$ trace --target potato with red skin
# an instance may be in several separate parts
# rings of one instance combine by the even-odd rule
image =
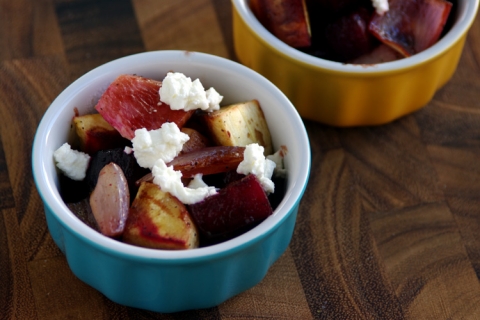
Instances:
[[[262,24],[278,38],[287,44],[295,48],[302,48],[311,46],[311,39],[310,24],[305,0],[252,0],[250,3],[252,10]]]
[[[199,243],[198,233],[195,225],[191,219],[190,215],[185,206],[178,199],[167,192],[163,192],[158,185],[148,182],[142,182],[136,197],[131,205],[123,236],[123,241],[131,244],[150,248],[176,250],[189,249],[198,247]]]

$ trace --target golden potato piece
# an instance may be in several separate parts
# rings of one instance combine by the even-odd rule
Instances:
[[[86,115],[73,117],[73,124],[78,137],[81,151],[92,154],[100,150],[109,149],[123,146],[126,142],[124,138],[120,135],[118,131],[111,126],[100,114],[90,114]]]
[[[264,154],[269,155],[273,153],[273,149],[270,132],[267,125],[263,112],[257,100],[253,100],[247,102],[239,103],[223,107],[218,110],[205,115],[203,118],[209,130],[211,137],[218,145],[231,146],[245,146],[252,143],[257,143],[265,148]]]
[[[199,243],[199,238],[197,230],[185,206],[178,199],[167,192],[163,192],[158,185],[148,182],[142,182],[139,189],[136,197],[131,205],[123,236],[123,240],[128,243],[144,247],[160,249],[190,249],[198,247]]]

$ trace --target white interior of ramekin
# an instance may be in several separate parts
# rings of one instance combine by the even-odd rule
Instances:
[[[478,9],[479,0],[458,0],[458,6],[455,13],[456,15],[455,21],[450,31],[434,45],[420,53],[407,58],[395,61],[366,66],[362,65],[348,64],[326,60],[304,53],[289,46],[277,38],[266,29],[256,18],[250,9],[248,4],[249,0],[233,0],[233,5],[242,18],[251,29],[262,39],[280,53],[285,55],[301,63],[308,64],[312,66],[339,72],[358,73],[364,74],[371,73],[385,72],[403,69],[407,69],[426,62],[438,56],[454,45],[459,38],[468,31],[474,20]]]
[[[307,183],[310,166],[310,149],[307,135],[302,120],[289,100],[270,82],[255,72],[237,63],[215,56],[199,53],[179,51],[157,51],[143,53],[119,59],[99,67],[84,75],[64,90],[52,103],[40,123],[35,137],[33,149],[33,171],[36,184],[42,198],[63,225],[93,245],[117,255],[123,255],[133,258],[140,258],[172,260],[185,259],[198,259],[220,255],[240,249],[276,228],[299,202]],[[184,251],[172,251],[148,249],[125,244],[102,235],[81,222],[66,206],[59,195],[57,174],[53,161],[53,152],[66,141],[75,107],[83,114],[92,112],[95,103],[111,81],[121,73],[136,74],[161,80],[166,72],[171,70],[182,72],[194,79],[199,77],[206,89],[213,85],[225,98],[223,104],[227,104],[249,99],[259,99],[271,131],[275,147],[285,144],[290,150],[285,160],[288,171],[288,189],[285,197],[272,216],[250,231],[236,238],[214,246]]]

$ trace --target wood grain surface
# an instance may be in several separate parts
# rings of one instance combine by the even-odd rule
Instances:
[[[119,57],[148,50],[179,49],[205,52],[236,60],[232,45],[231,2],[223,0],[0,0],[0,319],[480,319],[480,17],[476,20],[469,34],[460,64],[452,80],[440,90],[426,108],[384,126],[340,129],[305,121],[312,147],[312,168],[310,180],[300,207],[296,228],[290,247],[274,265],[260,284],[214,308],[170,314],[160,314],[117,305],[76,278],[71,272],[63,255],[53,242],[47,229],[42,204],[33,182],[31,167],[31,149],[36,127],[48,106],[61,91],[80,75],[101,64]]]

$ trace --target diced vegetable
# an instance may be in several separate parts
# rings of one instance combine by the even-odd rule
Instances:
[[[439,38],[445,25],[453,3],[443,0],[426,0],[422,1],[404,0],[389,0],[390,10],[383,15],[375,14],[370,24],[369,29],[379,40],[395,49],[405,56],[410,56],[426,49],[435,43]]]
[[[197,230],[185,206],[176,198],[168,193],[162,191],[157,185],[147,182],[143,182],[131,206],[125,229],[123,236],[123,240],[128,243],[144,247],[162,249],[190,249],[198,247],[199,241]]]
[[[224,236],[233,233],[237,230],[256,225],[271,215],[273,211],[269,202],[267,196],[259,182],[254,175],[249,175],[238,181],[231,183],[217,194],[207,198],[203,201],[189,206],[190,211],[195,222],[200,232],[207,237],[213,237]]]
[[[255,12],[262,24],[278,38],[291,46],[297,48],[307,47],[311,45],[310,24],[305,0],[252,0],[250,3],[253,11]]]
[[[118,236],[123,233],[130,205],[130,196],[127,181],[120,167],[114,163],[109,163],[101,170],[98,176],[98,180],[95,188],[90,196],[90,204],[92,211],[101,233],[107,236],[112,237]]]
[[[91,155],[100,150],[111,149],[118,147],[125,146],[129,141],[123,138],[116,129],[111,126],[100,114],[90,114],[86,115],[73,117],[73,122],[77,136],[79,137],[80,145],[80,150]]]
[[[160,102],[159,91],[162,82],[133,75],[121,75],[110,85],[100,99],[95,108],[104,118],[110,124],[124,137],[130,140],[136,135],[134,133],[136,129],[146,128],[148,130],[154,130],[160,128],[164,122],[174,122],[180,129],[190,117],[194,111],[172,110],[167,104]]]
[[[201,149],[184,154],[177,157],[167,165],[174,167],[174,170],[182,172],[182,177],[187,178],[193,177],[194,175],[199,174],[207,175],[225,172],[235,170],[240,162],[244,159],[244,147],[216,146]]]
[[[273,147],[269,129],[261,107],[257,100],[254,100],[223,107],[219,110],[204,115],[203,118],[208,128],[211,137],[217,145],[230,146],[245,146],[252,143],[257,143],[265,148],[265,155],[273,154]]]

